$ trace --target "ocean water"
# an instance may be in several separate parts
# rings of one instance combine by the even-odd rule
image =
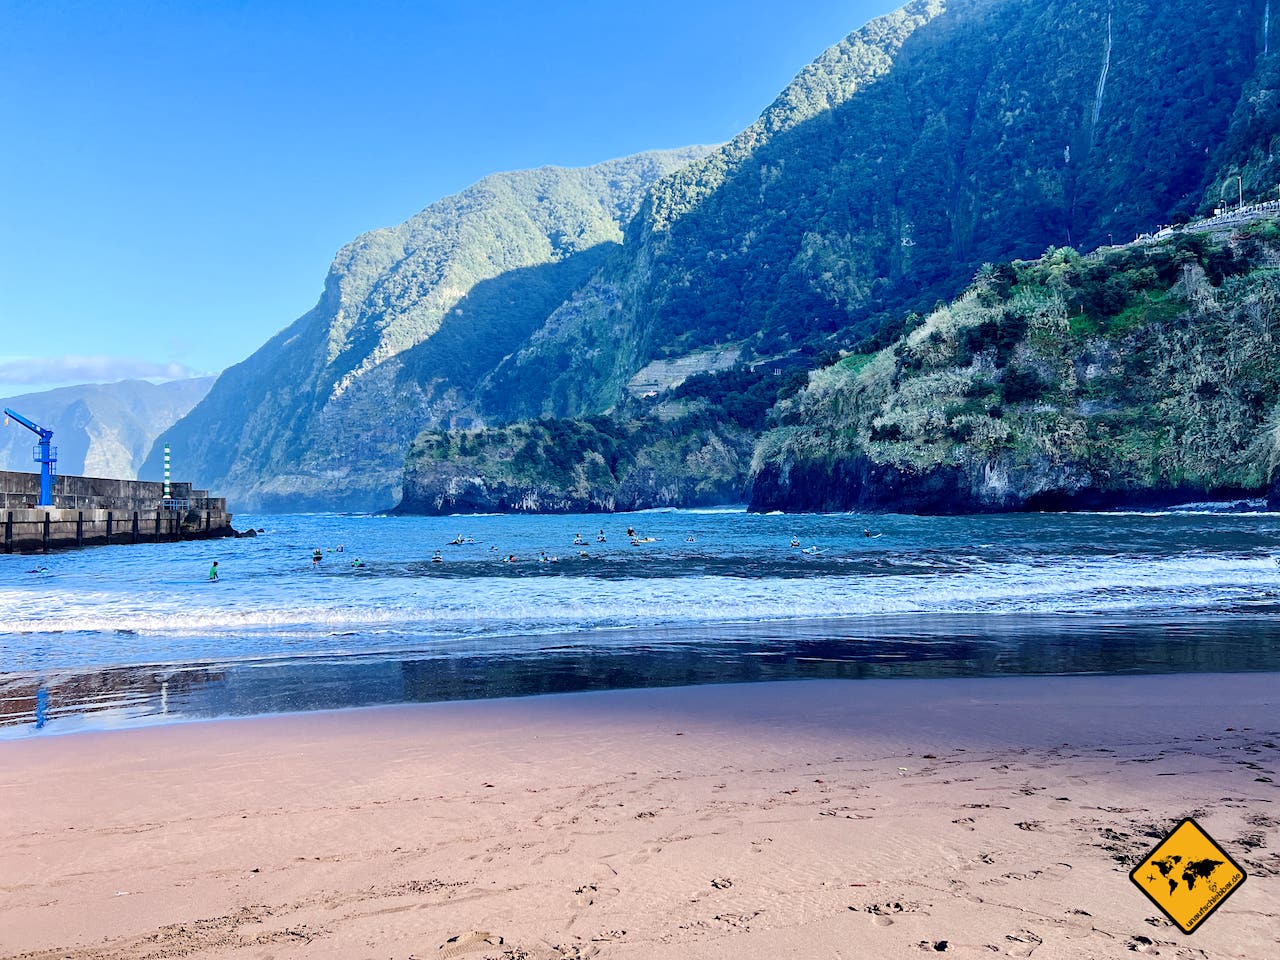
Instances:
[[[1280,670],[1280,514],[1178,510],[1156,513],[1032,514],[935,518],[849,515],[754,515],[733,509],[586,516],[433,518],[325,515],[236,517],[237,527],[263,528],[255,539],[105,547],[40,556],[0,555],[0,736],[21,736],[202,718],[372,704],[666,684],[830,677]],[[208,567],[217,559],[222,580],[207,582]]]

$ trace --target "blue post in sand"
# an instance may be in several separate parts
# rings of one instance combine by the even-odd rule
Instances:
[[[37,449],[32,459],[41,463],[40,494],[38,506],[45,507],[53,507],[52,490],[56,459],[56,449],[51,446],[53,431],[39,426],[9,408],[5,408],[5,424],[12,418],[36,434],[39,438]]]
[[[47,722],[48,702],[49,697],[47,688],[43,686],[37,689],[36,700],[36,704],[35,721],[36,729],[42,729]]]

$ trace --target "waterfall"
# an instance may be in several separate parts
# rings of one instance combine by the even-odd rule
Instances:
[[[1097,86],[1092,116],[1090,134],[1091,142],[1093,137],[1093,130],[1099,120],[1106,80],[1109,69],[1112,46],[1112,14],[1108,8],[1107,29],[1107,37],[1104,52],[1104,59]]]

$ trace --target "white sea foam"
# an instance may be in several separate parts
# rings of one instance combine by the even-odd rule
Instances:
[[[50,556],[48,575],[28,575],[32,559],[0,555],[0,671],[81,663],[151,663],[193,657],[272,656],[279,652],[352,650],[623,628],[963,613],[1163,615],[1179,611],[1237,612],[1280,602],[1280,572],[1272,558],[1280,541],[1277,517],[1104,514],[943,518],[877,517],[877,538],[863,537],[863,520],[837,516],[763,516],[713,510],[652,512],[643,517],[643,532],[658,542],[634,548],[621,531],[638,521],[624,516],[436,518],[315,516],[246,520],[272,533],[227,544],[188,543],[102,549]],[[586,561],[568,543],[574,532],[606,528],[608,544],[588,543]],[[501,564],[500,556],[536,557],[541,551],[566,553],[561,564]],[[222,561],[223,581],[213,586],[199,581],[213,556]],[[788,547],[793,536],[820,549],[807,556]],[[334,550],[313,570],[310,552],[318,546]],[[484,544],[449,547],[460,530]],[[444,548],[446,563],[431,564],[432,552]],[[357,570],[348,562],[358,555],[366,564]]]
[[[395,627],[446,637],[497,629],[590,628],[607,623],[665,623],[971,612],[1071,613],[1190,607],[1204,608],[1280,598],[1280,574],[1270,557],[1239,558],[1182,556],[1151,560],[1042,558],[1033,563],[985,564],[929,575],[833,575],[759,579],[723,576],[689,576],[604,580],[563,577],[363,580],[345,583],[341,597],[282,598],[277,590],[243,589],[230,596],[224,584],[203,594],[150,591],[124,596],[98,590],[68,597],[52,609],[34,605],[28,590],[0,588],[0,634],[67,633],[122,631],[165,636],[289,629],[327,633]]]

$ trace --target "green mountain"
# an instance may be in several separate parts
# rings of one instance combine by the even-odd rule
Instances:
[[[459,195],[440,200],[398,227],[368,232],[341,250],[332,263],[319,304],[246,360],[224,372],[203,402],[162,438],[204,484],[231,498],[238,510],[373,509],[394,505],[408,443],[422,428],[483,422],[486,413],[474,403],[476,382],[526,339],[558,305],[620,248],[622,226],[634,215],[645,189],[656,179],[706,151],[694,148],[645,154],[581,169],[548,168],[489,176]],[[159,442],[147,462],[151,469],[159,462]]]
[[[214,378],[206,377],[172,381],[159,384],[138,380],[64,387],[0,400],[0,406],[8,407],[54,432],[54,444],[58,449],[58,472],[63,474],[115,478],[135,478],[156,437],[192,409],[209,392]],[[0,469],[33,473],[40,470],[33,462],[32,450],[37,438],[27,429],[12,423],[0,433]],[[174,479],[190,479],[189,466],[178,462]]]
[[[753,462],[752,508],[763,510],[884,510],[928,513],[1165,504],[1215,498],[1264,496],[1280,458],[1280,227],[1270,210],[1250,220],[1201,225],[1154,240],[1083,255],[1059,247],[1036,260],[984,267],[961,298],[932,312],[906,336],[875,354],[852,355],[813,374],[806,388],[777,408],[779,426],[764,435]]]
[[[849,35],[809,64],[746,131],[713,151],[636,158],[582,171],[541,171],[492,177],[393,230],[370,233],[339,254],[318,307],[222,378],[208,399],[171,433],[176,445],[205,467],[202,479],[250,509],[387,506],[401,482],[399,462],[417,430],[425,430],[405,463],[403,509],[605,509],[745,498],[751,477],[746,450],[781,417],[797,428],[812,409],[820,433],[826,416],[796,394],[806,370],[825,370],[838,355],[874,353],[964,290],[984,263],[1030,262],[1046,249],[1089,250],[1232,204],[1277,196],[1280,78],[1269,36],[1269,0],[917,0]],[[755,455],[754,491],[764,498],[778,435],[770,435]],[[791,504],[784,479],[777,500]]]
[[[601,412],[617,402],[629,378],[646,363],[720,345],[740,345],[746,361],[798,351],[812,355],[895,329],[905,314],[958,294],[982,262],[1034,257],[1051,245],[1089,249],[1192,214],[1214,202],[1228,179],[1235,199],[1237,169],[1248,197],[1274,188],[1271,140],[1277,131],[1270,63],[1260,65],[1265,3],[1229,0],[977,0],[917,0],[853,33],[808,66],[751,127],[730,143],[656,183],[627,231],[625,249],[486,381],[486,403],[510,416],[572,416]]]
[[[649,499],[624,496],[614,505],[655,506],[679,502],[697,483],[703,456],[715,464],[716,487],[762,507],[815,508],[856,501],[869,479],[836,473],[809,478],[823,493],[807,500],[799,483],[773,479],[780,435],[770,433],[756,452],[756,474],[724,475],[738,459],[715,455],[782,416],[799,435],[812,418],[820,447],[830,418],[806,398],[743,418],[740,412],[770,391],[766,377],[818,366],[838,352],[871,352],[917,322],[915,315],[959,294],[984,263],[1035,257],[1047,247],[1090,249],[1235,202],[1275,195],[1275,140],[1280,132],[1280,76],[1270,52],[1266,3],[1129,0],[1082,2],[919,2],[859,29],[805,69],[753,126],[727,145],[656,183],[627,231],[623,254],[611,261],[481,385],[486,404],[509,417],[579,418],[608,412],[628,433],[630,455],[610,459],[608,443],[575,442],[569,456],[525,457],[520,471],[458,456],[437,437],[424,436],[406,463],[406,509],[433,511],[521,503],[608,507],[618,491],[656,490]],[[659,385],[640,401],[634,386],[656,365],[691,364],[732,350],[738,365],[728,372],[708,372],[697,408],[679,400],[680,384]],[[581,419],[556,429],[564,436],[594,437]],[[520,444],[534,453],[546,446],[531,436]],[[795,388],[788,380],[773,392],[784,400]],[[606,476],[590,460],[598,455],[610,467]],[[487,450],[484,434],[475,434],[471,446]],[[942,508],[922,496],[919,509]]]

